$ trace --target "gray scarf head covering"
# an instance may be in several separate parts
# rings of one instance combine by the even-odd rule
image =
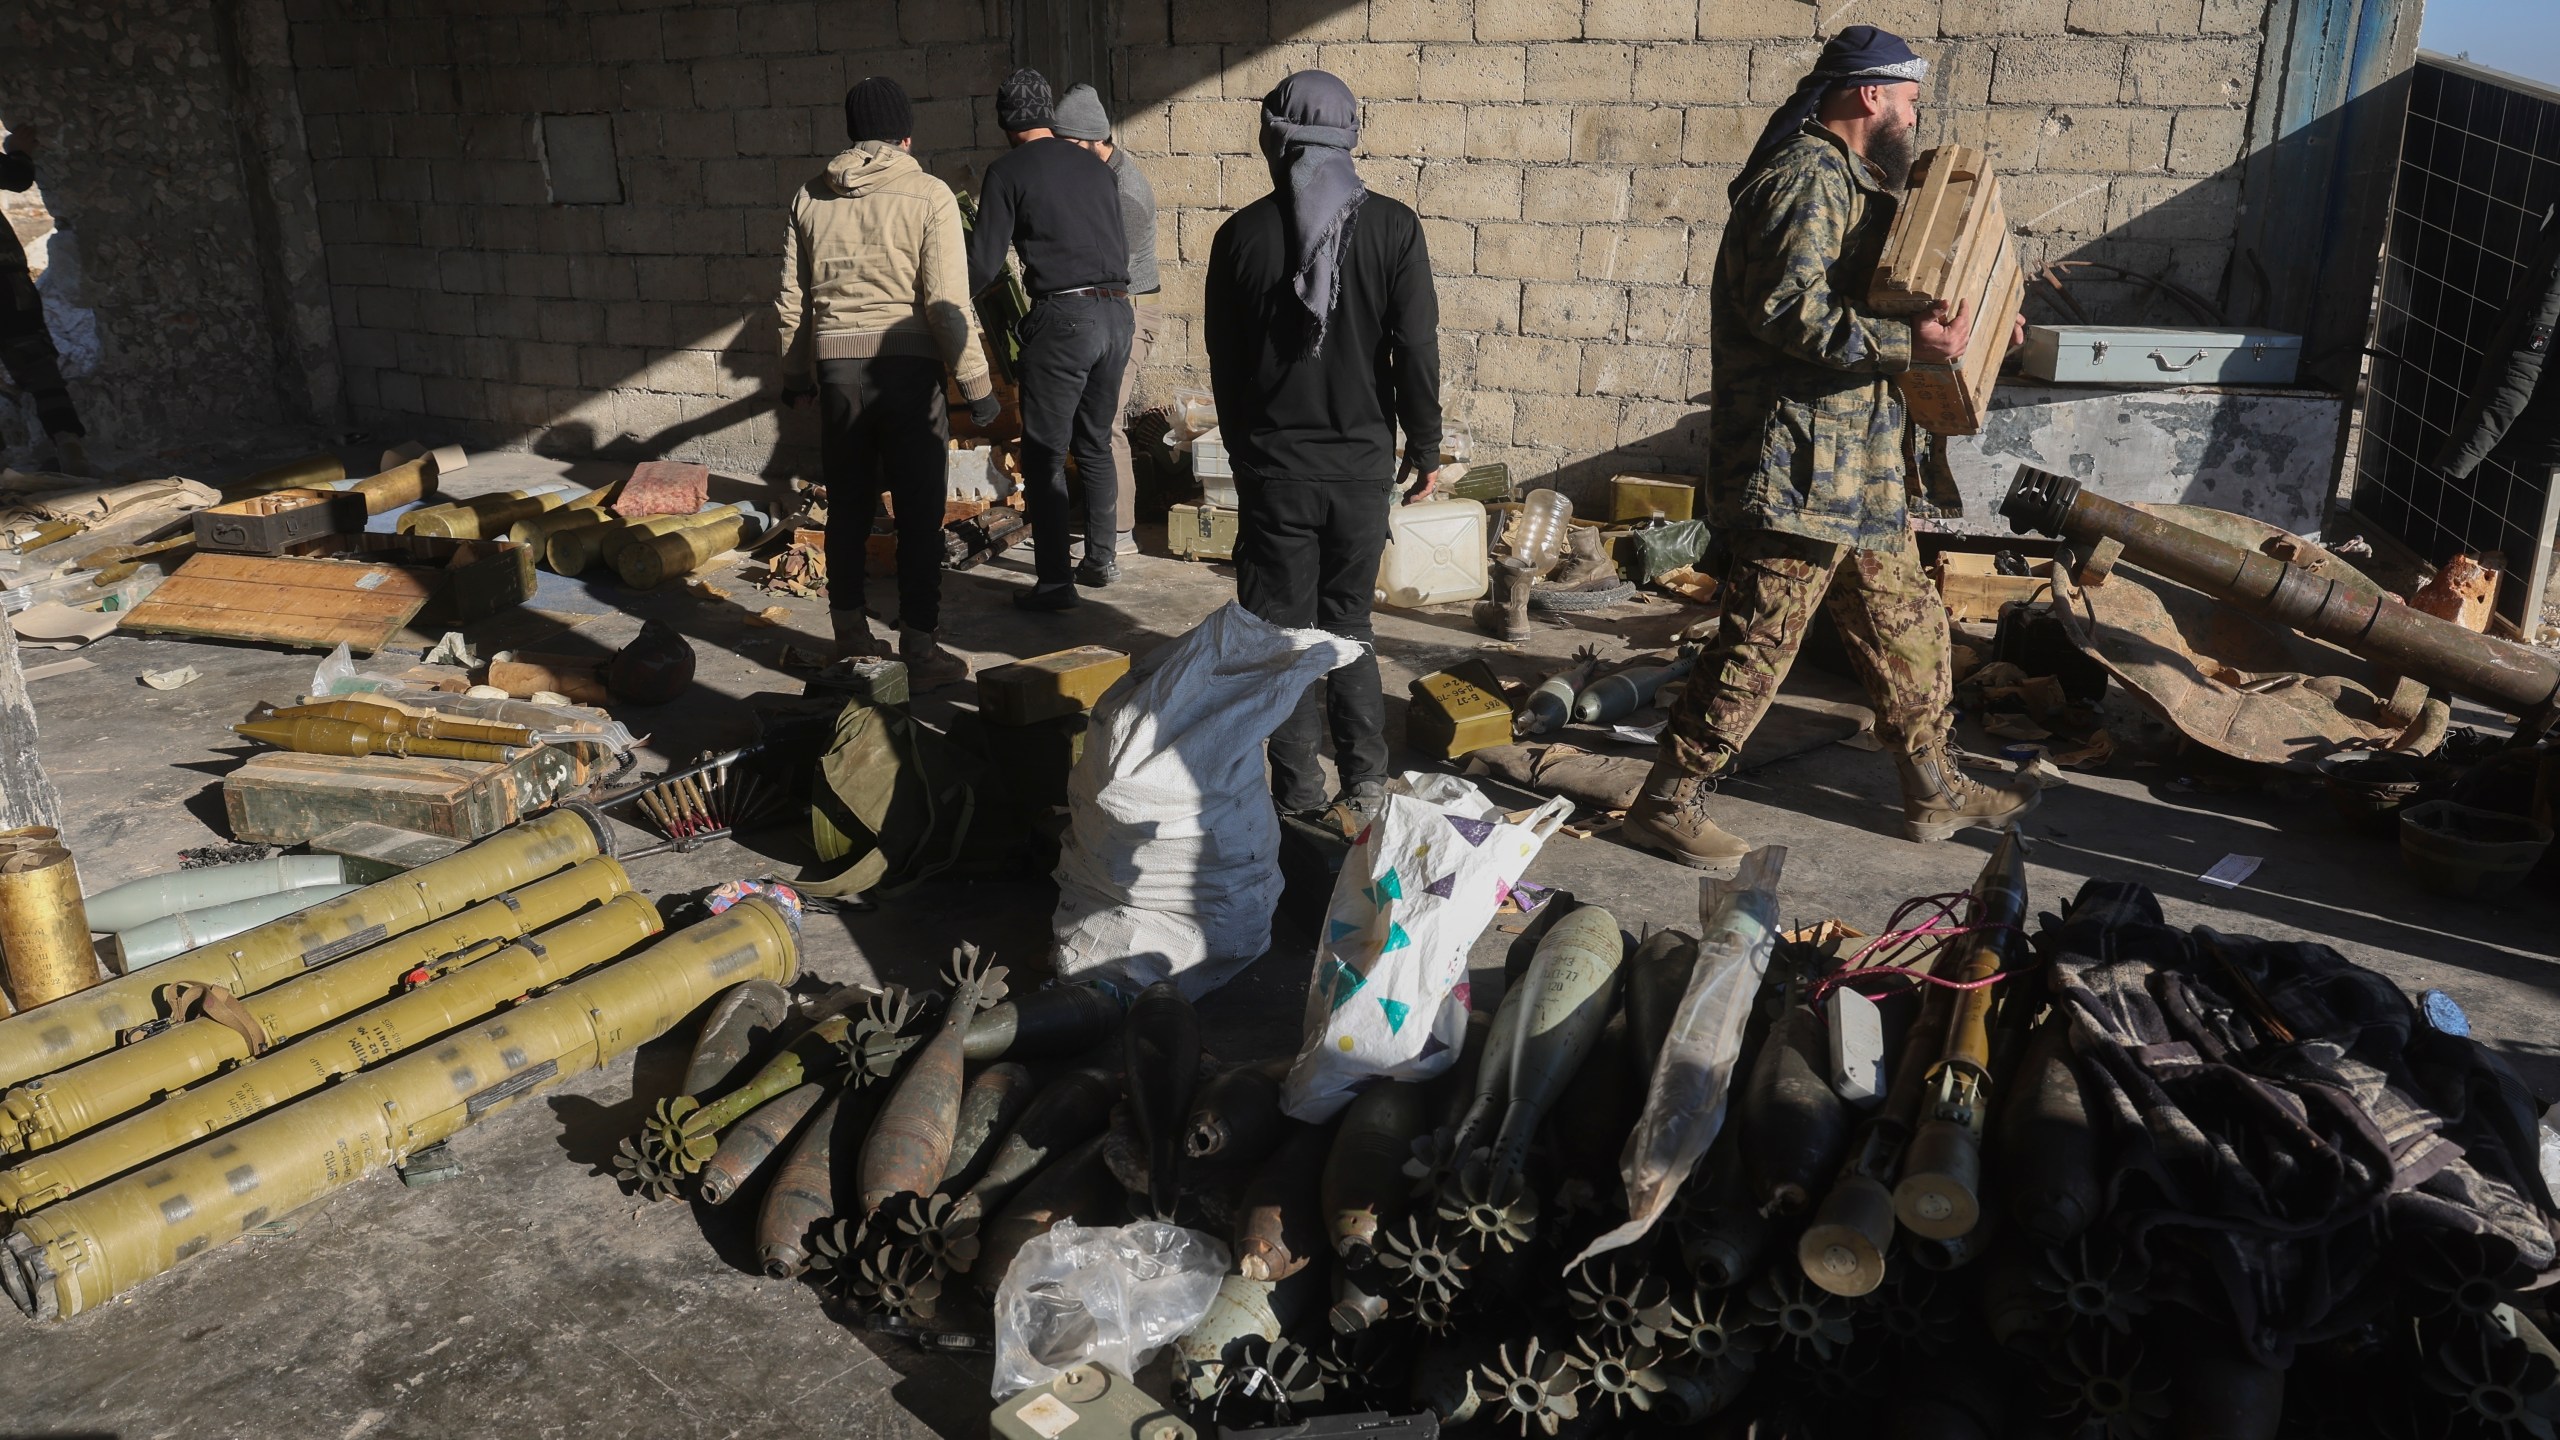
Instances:
[[[1309,316],[1302,356],[1319,354],[1338,297],[1341,271],[1355,212],[1368,194],[1349,153],[1359,140],[1357,100],[1344,82],[1324,71],[1308,70],[1290,75],[1264,98],[1260,144],[1271,169],[1283,215],[1294,294]]]

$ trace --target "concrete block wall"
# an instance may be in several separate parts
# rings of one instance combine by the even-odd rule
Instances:
[[[1764,120],[1837,26],[1868,21],[1902,32],[1937,63],[1925,100],[1927,138],[1985,144],[2001,167],[2030,262],[2088,258],[2214,294],[2231,253],[2240,147],[2260,57],[2265,0],[1699,0],[1123,0],[1115,59],[1121,139],[1148,171],[1158,195],[1168,323],[1144,384],[1150,394],[1203,376],[1195,323],[1208,245],[1223,217],[1270,189],[1255,143],[1256,99],[1290,69],[1317,65],[1342,75],[1365,99],[1363,174],[1425,216],[1440,284],[1448,407],[1484,456],[1587,493],[1618,468],[1696,469],[1707,375],[1705,293],[1732,177]],[[897,74],[917,97],[919,153],[933,171],[966,186],[1001,145],[988,96],[1012,62],[1005,0],[765,0],[748,6],[597,0],[574,9],[527,0],[287,0],[348,399],[358,415],[489,444],[675,454],[748,473],[810,473],[806,417],[773,411],[770,318],[784,197],[840,145],[842,88],[867,73]],[[611,205],[549,204],[537,117],[564,111],[611,115],[625,198]],[[2143,283],[2081,283],[2075,293],[2094,318],[2178,320]]]

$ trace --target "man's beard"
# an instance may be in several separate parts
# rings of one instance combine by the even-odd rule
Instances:
[[[1896,123],[1891,128],[1874,132],[1869,137],[1865,158],[1880,171],[1882,186],[1897,193],[1906,189],[1919,153],[1916,126]]]

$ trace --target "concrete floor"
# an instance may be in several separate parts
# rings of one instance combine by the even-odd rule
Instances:
[[[461,1135],[462,1179],[415,1192],[384,1175],[291,1218],[291,1233],[225,1246],[93,1313],[51,1328],[0,1318],[0,1433],[145,1436],[750,1435],[983,1435],[986,1365],[919,1353],[834,1320],[810,1285],[767,1281],[751,1268],[752,1197],[727,1212],[631,1200],[612,1181],[607,1156],[673,1082],[691,1038],[682,1032]],[[2033,901],[2050,910],[2092,876],[2151,884],[2174,922],[2324,942],[2412,988],[2444,988],[2543,1094],[2560,1093],[2560,1047],[2552,1027],[2559,898],[2541,882],[2495,906],[2435,899],[2402,877],[2392,844],[2341,833],[2324,798],[2300,781],[2226,790],[2124,715],[2117,768],[2049,792],[2030,824]],[[45,753],[90,888],[173,867],[177,849],[222,839],[220,779],[247,751],[226,728],[256,701],[299,694],[316,656],[117,634],[81,652],[99,668],[35,683]],[[1721,818],[1740,834],[1790,847],[1783,895],[1790,922],[1836,916],[1874,932],[1903,897],[1965,889],[1985,859],[1985,836],[1927,848],[1900,840],[1893,772],[1883,756],[1830,744],[1729,784]],[[750,738],[749,694],[800,689],[775,663],[781,646],[825,643],[823,605],[765,594],[731,575],[726,600],[595,587],[581,615],[501,617],[474,635],[482,648],[613,649],[654,614],[692,636],[701,659],[698,688],[679,703],[622,717],[649,736],[653,763]],[[1231,572],[1148,555],[1123,562],[1127,578],[1066,616],[1022,616],[1006,603],[1029,569],[1013,558],[946,580],[947,639],[981,664],[1093,642],[1144,652],[1232,597]],[[1055,892],[1044,878],[940,884],[874,912],[812,917],[804,960],[823,982],[924,981],[963,938],[1036,973]],[[1697,922],[1693,874],[1605,839],[1557,837],[1528,875],[1611,908],[1628,929]],[[1214,1048],[1229,1056],[1284,1052],[1293,1041],[1312,938],[1287,915],[1273,954],[1202,1006]],[[1490,655],[1506,678],[1545,674],[1580,644],[1658,646],[1702,611],[1665,601],[1545,630],[1527,646]],[[741,875],[794,874],[809,857],[789,831],[634,864],[650,893],[692,889]],[[1483,649],[1460,608],[1380,616],[1393,735],[1406,680]],[[622,468],[484,455],[451,488],[468,494],[567,473],[600,481]],[[1788,702],[1806,713],[1837,710],[1856,688],[1801,666]],[[2246,886],[2224,892],[2195,877],[2233,851],[2265,857]],[[135,677],[184,662],[205,678],[164,694]],[[746,618],[775,603],[791,612],[782,628],[750,627]],[[1489,930],[1480,960],[1508,941]]]

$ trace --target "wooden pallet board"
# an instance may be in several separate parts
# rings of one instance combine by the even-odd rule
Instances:
[[[431,599],[430,578],[398,566],[306,558],[200,554],[183,565],[125,618],[120,628],[129,631],[245,641],[328,651],[343,642],[357,656],[370,655],[385,646]]]

